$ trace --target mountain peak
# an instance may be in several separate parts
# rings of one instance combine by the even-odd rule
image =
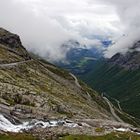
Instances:
[[[0,28],[0,43],[1,47],[8,49],[8,50],[16,53],[26,59],[29,59],[30,57],[28,53],[25,48],[24,48],[22,44],[19,36],[8,31],[2,28]]]
[[[120,65],[118,66],[125,68],[129,70],[135,70],[140,68],[140,50],[139,52],[140,46],[140,41],[138,41],[124,54],[120,53],[116,53],[113,57],[112,55],[111,59],[108,61],[116,65]]]
[[[0,36],[4,35],[8,33],[10,33],[10,32],[1,27],[0,28]]]

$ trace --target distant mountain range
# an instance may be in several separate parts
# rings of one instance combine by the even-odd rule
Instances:
[[[88,72],[84,75],[80,75],[80,78],[84,80],[89,85],[96,90],[101,93],[105,93],[111,97],[109,98],[114,98],[118,100],[119,100],[122,110],[140,119],[140,50],[139,52],[140,46],[140,41],[138,41],[132,46],[126,54],[116,53],[111,59],[107,60],[100,60],[93,66],[92,70]]]

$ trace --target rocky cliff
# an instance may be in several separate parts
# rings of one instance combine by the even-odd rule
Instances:
[[[129,70],[136,70],[140,68],[140,41],[137,42],[133,45],[135,46],[133,46],[129,49],[127,53],[123,54],[119,53],[116,54],[108,61],[114,64],[119,65],[121,67],[125,68]]]

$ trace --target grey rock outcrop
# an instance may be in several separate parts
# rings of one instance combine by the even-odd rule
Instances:
[[[134,46],[130,48],[128,52],[124,54],[118,53],[113,56],[112,57],[109,61],[109,62],[113,64],[118,65],[121,67],[125,68],[129,70],[136,70],[140,68],[140,41],[139,41],[133,45]]]
[[[24,48],[22,44],[19,36],[15,34],[11,33],[6,30],[2,28],[0,28],[0,44],[2,44],[8,48],[6,49],[10,49],[8,50],[14,52],[17,54],[26,59],[30,59],[30,57],[28,53],[25,48]]]

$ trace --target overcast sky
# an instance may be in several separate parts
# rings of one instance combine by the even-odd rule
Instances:
[[[140,26],[140,19],[139,21],[140,13],[140,0],[0,0],[0,26],[5,28],[17,34],[21,37],[23,43],[26,48],[35,52],[44,57],[45,56],[49,57],[52,60],[57,60],[64,59],[67,49],[62,48],[61,45],[65,42],[71,39],[77,40],[81,43],[91,46],[101,47],[100,40],[96,37],[109,38],[115,41],[115,45],[109,47],[105,54],[106,57],[110,57],[114,54],[119,51],[124,52],[136,41],[140,38],[139,34]],[[125,36],[122,35],[125,34]]]

